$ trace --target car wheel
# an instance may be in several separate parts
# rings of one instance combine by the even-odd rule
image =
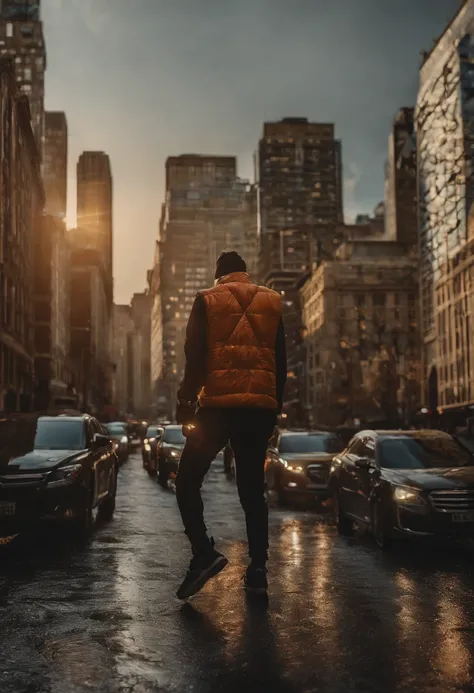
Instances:
[[[93,526],[93,494],[94,482],[91,480],[89,491],[86,495],[86,500],[83,506],[79,511],[73,523],[73,532],[82,537],[86,537],[91,533]]]
[[[165,468],[165,464],[161,457],[158,461],[158,482],[163,488],[167,488],[168,486],[168,481],[169,475]]]
[[[117,477],[117,469],[114,472],[111,492],[104,502],[100,504],[98,510],[98,514],[101,520],[107,521],[111,520],[114,514],[116,503]]]
[[[347,516],[341,506],[339,490],[334,489],[332,499],[333,500],[332,504],[335,524],[339,533],[344,536],[351,536],[354,532],[354,525],[352,519]]]
[[[280,483],[278,476],[272,468],[267,471],[267,491],[272,492],[277,501],[278,505],[282,506],[286,505],[286,498]]]
[[[390,535],[386,516],[381,507],[381,502],[375,502],[372,509],[372,530],[376,543],[381,550],[386,550],[390,548],[392,541]]]

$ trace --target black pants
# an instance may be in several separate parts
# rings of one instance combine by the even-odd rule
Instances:
[[[177,499],[186,533],[196,554],[205,550],[209,546],[203,514],[203,505],[200,491],[203,480],[218,452],[230,441],[235,457],[238,493],[245,514],[250,557],[258,562],[266,561],[268,548],[268,510],[264,490],[264,467],[268,442],[273,432],[277,417],[273,411],[255,408],[249,409],[223,409],[203,408],[198,411],[196,418],[196,429],[188,439],[181,457],[176,483]]]

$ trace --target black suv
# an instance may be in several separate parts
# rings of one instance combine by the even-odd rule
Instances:
[[[93,521],[93,509],[98,508],[99,515],[106,519],[111,518],[114,512],[118,469],[118,460],[106,430],[96,419],[86,414],[49,416],[33,415],[19,415],[0,420],[0,536],[9,536],[34,527],[39,520],[53,519],[65,523],[85,534],[91,529]]]

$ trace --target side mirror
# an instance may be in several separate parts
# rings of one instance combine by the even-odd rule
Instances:
[[[371,459],[366,457],[361,457],[355,460],[355,466],[361,469],[368,469],[373,466],[373,463]]]
[[[93,440],[94,448],[98,449],[110,446],[111,442],[110,438],[104,435],[97,433],[94,436]]]

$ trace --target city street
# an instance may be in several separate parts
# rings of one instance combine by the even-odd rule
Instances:
[[[2,552],[0,572],[1,646],[0,689],[1,693],[67,693],[88,691],[138,693],[161,691],[303,693],[396,692],[464,693],[473,692],[474,614],[472,559],[469,550],[413,547],[382,554],[368,537],[340,538],[329,524],[309,510],[271,510],[271,539],[270,592],[268,605],[260,598],[246,599],[241,582],[245,562],[244,525],[234,485],[225,478],[220,464],[215,465],[204,488],[208,518],[218,545],[230,558],[230,566],[189,603],[181,604],[174,595],[190,558],[172,491],[164,491],[143,472],[141,458],[137,454],[122,468],[114,522],[98,528],[88,545],[71,545],[65,538],[39,536]]]

